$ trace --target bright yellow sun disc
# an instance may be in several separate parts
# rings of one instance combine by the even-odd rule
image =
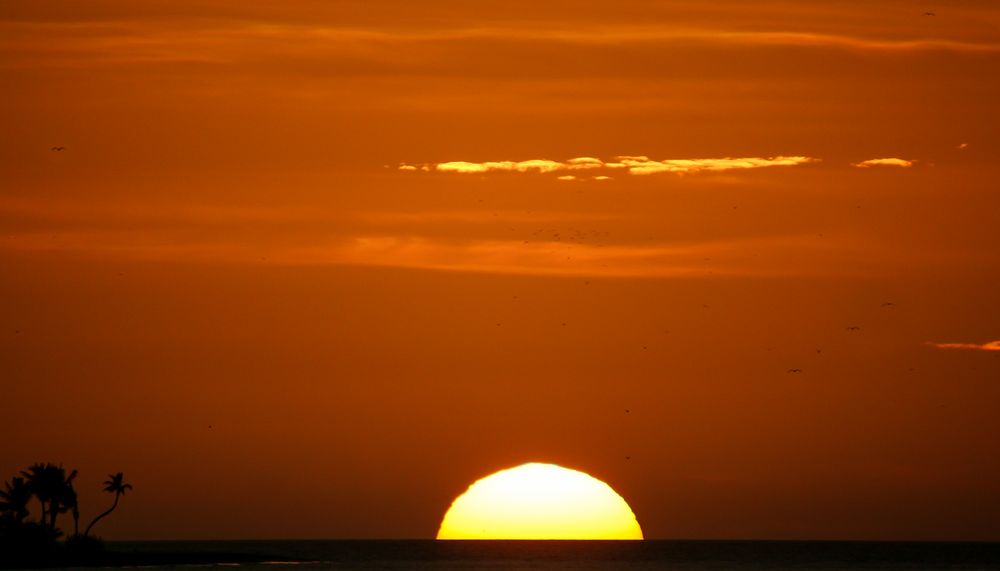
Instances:
[[[605,483],[582,472],[550,464],[530,463],[495,473],[472,484],[467,491],[455,500],[442,521],[437,539],[601,539],[642,540],[642,532],[634,514],[624,499]]]

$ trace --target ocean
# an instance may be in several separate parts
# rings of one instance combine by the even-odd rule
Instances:
[[[391,570],[556,570],[658,570],[685,571],[741,570],[808,571],[859,570],[1000,570],[1000,543],[731,541],[444,541],[422,540],[384,541],[336,541],[174,541],[109,543],[108,550],[118,565],[155,569],[233,568],[277,571],[282,569]]]

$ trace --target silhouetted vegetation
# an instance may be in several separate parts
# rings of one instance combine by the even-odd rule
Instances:
[[[115,494],[112,506],[94,518],[83,533],[79,533],[80,509],[74,481],[78,473],[76,469],[67,473],[63,466],[50,463],[36,463],[4,483],[0,495],[0,565],[40,566],[82,563],[97,558],[104,549],[100,539],[89,534],[96,523],[116,509],[123,494],[133,487],[125,482],[121,472],[109,476],[104,485],[104,491]],[[60,515],[67,513],[72,517],[72,532],[68,533],[58,527]]]
[[[89,536],[90,531],[98,521],[108,515],[116,509],[118,505],[120,497],[127,491],[132,489],[132,485],[124,483],[123,478],[123,473],[120,472],[113,475],[109,475],[109,480],[104,482],[104,492],[115,493],[114,502],[110,508],[96,517],[88,526],[84,533],[84,536]]]

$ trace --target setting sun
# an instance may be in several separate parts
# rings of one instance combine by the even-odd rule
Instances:
[[[497,472],[472,484],[467,491],[455,500],[446,514],[437,535],[437,539],[606,539],[643,540],[642,532],[634,514],[624,499],[605,483],[582,472],[550,464],[530,463]]]

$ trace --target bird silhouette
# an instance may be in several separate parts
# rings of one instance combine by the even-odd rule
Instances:
[[[65,149],[65,147],[61,146],[54,146],[49,150],[56,151],[64,151]]]
[[[893,302],[885,302],[881,304],[881,307],[886,308],[890,308],[895,307],[896,304]]]
[[[860,330],[860,327],[858,326],[848,326],[846,329],[849,331],[856,331]]]
[[[923,16],[935,16],[935,13],[933,12],[924,12]]]
[[[794,369],[788,369],[787,373],[801,373],[802,371],[803,370],[796,368],[792,368]]]

